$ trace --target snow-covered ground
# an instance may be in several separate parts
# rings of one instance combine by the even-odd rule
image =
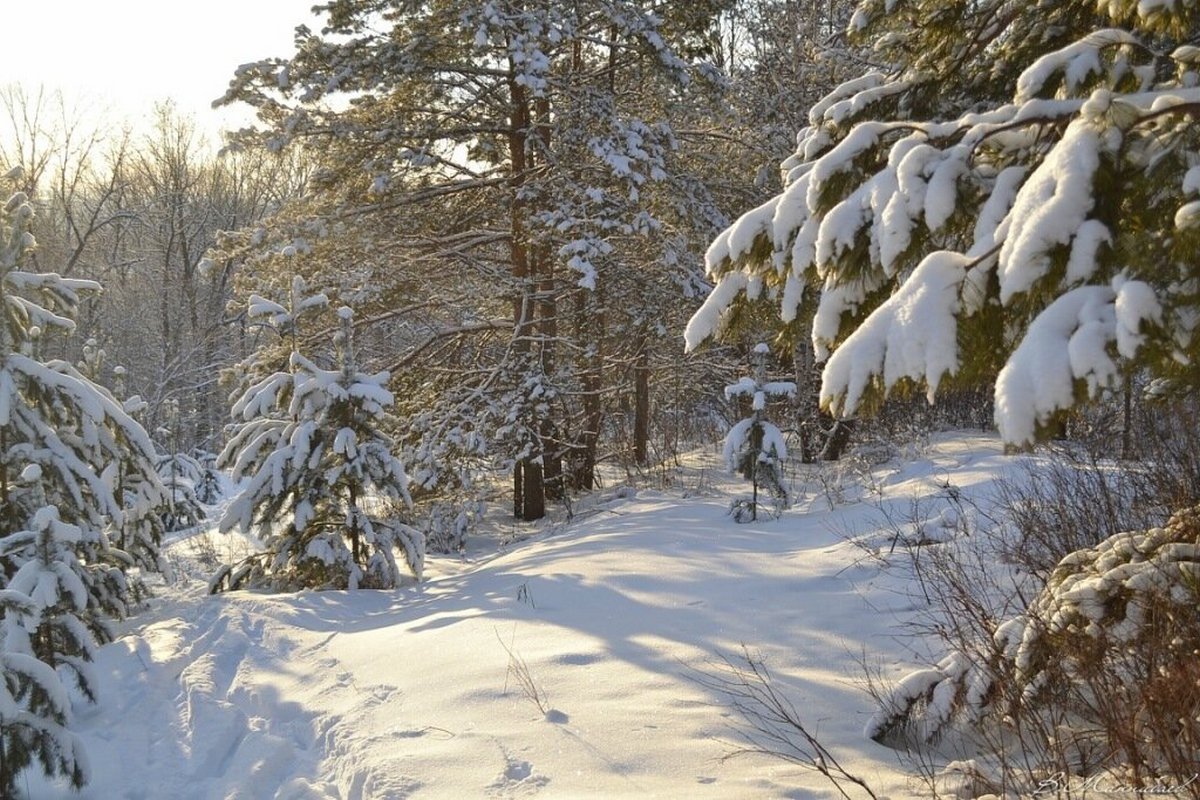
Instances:
[[[907,798],[920,790],[900,769],[895,753],[862,737],[863,724],[875,708],[863,689],[863,662],[893,679],[914,665],[911,633],[902,627],[918,604],[905,567],[908,551],[901,543],[888,560],[871,556],[872,547],[886,554],[894,537],[883,512],[900,519],[919,498],[922,516],[936,521],[948,505],[946,486],[982,498],[995,475],[1015,468],[994,439],[974,434],[944,435],[909,459],[877,466],[868,480],[830,466],[797,475],[797,504],[778,519],[738,525],[727,514],[731,499],[747,488],[716,470],[716,453],[699,455],[669,489],[602,496],[568,523],[548,524],[522,541],[477,540],[468,558],[431,558],[426,583],[407,590],[207,596],[199,578],[160,588],[150,610],[127,622],[125,636],[101,650],[97,666],[106,687],[98,705],[77,704],[74,725],[85,741],[94,777],[83,798],[197,798],[612,797],[815,798],[836,794],[821,776],[784,762],[753,755],[728,759],[739,719],[716,693],[694,680],[724,654],[736,656],[744,645],[761,654],[777,685],[848,770],[867,780],[879,795]],[[26,791],[34,798],[66,798],[72,793],[30,774]],[[180,561],[195,555],[196,539],[172,545]]]

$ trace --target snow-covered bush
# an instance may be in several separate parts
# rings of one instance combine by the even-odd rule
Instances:
[[[955,726],[966,735],[990,730],[985,739],[995,746],[997,729],[1009,732],[1007,763],[998,748],[991,753],[1006,781],[1036,780],[1030,768],[1055,772],[1067,764],[1073,774],[1115,773],[1129,786],[1148,787],[1166,775],[1188,777],[1200,739],[1200,628],[1195,619],[1200,602],[1200,506],[1177,512],[1165,526],[1109,536],[1097,545],[1065,556],[1024,611],[990,628],[990,640],[949,652],[937,665],[908,674],[885,697],[864,731],[872,739],[892,742],[914,736],[931,743]],[[1018,792],[1032,787],[1013,785]]]
[[[770,350],[766,344],[760,343],[754,347],[754,377],[744,377],[739,381],[724,388],[727,400],[744,395],[751,397],[751,415],[735,424],[727,434],[724,444],[723,455],[726,466],[730,471],[739,473],[752,483],[752,499],[734,503],[733,513],[738,522],[757,520],[760,487],[765,488],[777,501],[786,502],[787,494],[782,481],[782,463],[787,457],[787,448],[781,430],[765,417],[768,396],[794,396],[796,388],[793,382],[767,381],[766,360]]]
[[[234,477],[248,479],[240,494],[231,502],[220,522],[221,530],[257,531],[266,549],[235,566],[225,566],[212,581],[213,589],[264,586],[284,590],[302,588],[393,588],[401,583],[405,571],[420,579],[424,554],[422,534],[395,519],[396,504],[409,502],[406,474],[380,427],[394,398],[386,388],[387,373],[368,374],[358,370],[353,349],[351,310],[340,309],[342,329],[337,338],[341,369],[326,371],[296,351],[291,355],[291,371],[275,373],[248,389],[234,404],[233,415],[242,421],[220,458],[231,465]],[[395,556],[398,550],[406,568],[402,573]]]

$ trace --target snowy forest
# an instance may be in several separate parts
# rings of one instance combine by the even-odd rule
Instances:
[[[0,798],[791,797],[1098,797],[1152,794],[1200,798],[1200,371],[1200,7],[1187,0],[331,0],[314,8],[320,28],[294,21],[294,51],[230,66],[213,106],[253,110],[256,123],[214,141],[166,99],[148,121],[88,117],[59,92],[0,84],[0,716]]]

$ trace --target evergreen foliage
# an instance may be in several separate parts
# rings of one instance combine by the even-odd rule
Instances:
[[[159,517],[166,531],[172,532],[188,529],[205,520],[207,515],[202,506],[198,487],[203,486],[208,473],[198,460],[184,453],[176,453],[160,456],[157,469],[164,486],[167,506],[159,511]]]
[[[729,432],[724,443],[724,459],[729,470],[737,472],[752,483],[753,495],[748,504],[736,503],[733,512],[737,522],[758,520],[759,488],[764,487],[779,502],[786,502],[787,494],[782,482],[782,465],[787,456],[787,450],[783,435],[779,428],[765,418],[768,395],[795,396],[796,387],[793,382],[767,381],[766,364],[770,349],[764,342],[754,347],[754,375],[726,387],[725,394],[727,399],[746,394],[751,398],[752,415],[735,424]]]
[[[198,450],[190,457],[191,461],[199,470],[194,472],[189,468],[187,476],[192,482],[196,498],[201,504],[208,505],[217,504],[223,495],[221,475],[216,466],[217,455],[206,451]]]
[[[0,695],[0,793],[7,797],[13,795],[17,778],[22,770],[37,761],[48,775],[64,775],[77,790],[87,781],[88,763],[76,737],[67,730],[71,705],[60,675],[67,672],[87,699],[95,701],[95,679],[89,667],[94,655],[93,635],[87,623],[88,603],[87,572],[73,551],[83,537],[79,527],[62,522],[55,506],[42,506],[34,516],[29,530],[17,531],[0,538],[0,558],[16,551],[33,552],[0,591],[0,659],[5,669]],[[22,473],[23,482],[36,488],[42,471],[32,464]]]
[[[156,529],[142,530],[115,546],[109,538],[162,499],[162,487],[154,471],[154,450],[147,434],[109,393],[64,360],[41,360],[40,351],[48,338],[73,332],[81,293],[100,289],[93,283],[24,269],[36,242],[28,229],[34,213],[24,194],[15,194],[0,211],[0,588],[0,659],[4,664],[3,688],[0,693],[0,791],[10,796],[18,773],[36,760],[48,774],[62,774],[77,788],[87,780],[87,763],[74,737],[65,729],[70,706],[58,674],[70,674],[87,699],[95,696],[89,668],[95,637],[105,642],[112,636],[107,619],[124,615],[140,594],[140,579],[134,571],[160,569]],[[137,502],[127,509],[120,487],[137,485]]]
[[[252,103],[268,128],[252,142],[269,147],[320,145],[312,195],[267,229],[231,237],[228,252],[249,256],[245,281],[262,292],[279,272],[271,266],[289,252],[300,270],[353,297],[363,322],[394,355],[397,394],[414,423],[404,434],[417,497],[450,497],[465,510],[475,506],[482,469],[512,470],[516,517],[540,518],[547,502],[573,487],[592,488],[606,421],[634,394],[636,459],[647,461],[651,357],[668,359],[663,345],[680,289],[695,293],[700,283],[692,268],[695,250],[725,218],[682,156],[688,142],[676,135],[674,121],[703,132],[691,117],[717,86],[714,69],[692,57],[723,1],[665,5],[637,0],[574,3],[459,0],[414,4],[389,0],[345,0],[325,6],[325,31],[299,30],[295,57],[263,61],[240,68],[225,99]],[[429,519],[461,521],[473,515],[450,511],[430,513]]]
[[[403,464],[392,454],[393,444],[379,427],[394,399],[386,387],[388,373],[367,374],[359,370],[354,354],[352,312],[344,306],[339,312],[342,328],[336,339],[340,369],[326,371],[298,352],[292,352],[289,372],[276,373],[248,389],[236,402],[232,413],[243,421],[221,457],[232,464],[234,477],[248,479],[240,494],[231,502],[220,522],[221,530],[257,531],[266,549],[234,567],[225,566],[211,582],[213,590],[257,585],[282,590],[305,588],[395,588],[408,572],[420,580],[425,545],[421,533],[389,517],[399,503],[410,503]],[[397,566],[397,550],[406,569]]]
[[[62,360],[39,361],[38,352],[43,338],[73,331],[80,291],[98,291],[96,283],[25,271],[21,267],[34,242],[27,228],[33,211],[20,193],[10,200],[0,218],[0,375],[0,523],[5,531],[24,530],[45,502],[58,508],[63,521],[81,529],[76,552],[85,569],[94,628],[105,638],[103,617],[124,615],[135,597],[136,581],[125,573],[132,568],[159,570],[158,541],[152,534],[128,539],[123,550],[109,541],[112,530],[119,530],[129,516],[114,491],[118,473],[139,487],[140,511],[161,501],[163,488],[154,470],[154,449],[147,434],[109,393]],[[30,555],[15,550],[4,557],[3,573],[10,577]],[[42,477],[37,491],[16,479],[30,464],[39,467]]]
[[[687,328],[690,348],[719,331],[741,299],[770,295],[784,325],[804,325],[824,366],[821,402],[843,417],[873,406],[888,392],[922,385],[932,399],[943,386],[995,380],[996,421],[1005,440],[1029,444],[1067,408],[1118,387],[1130,364],[1143,365],[1175,386],[1195,386],[1196,235],[1199,143],[1197,132],[1196,11],[1178,4],[1074,1],[1048,4],[868,1],[851,20],[852,34],[873,45],[883,67],[846,82],[811,108],[794,154],[783,163],[784,191],[739,219],[711,244],[706,265],[718,285]]]

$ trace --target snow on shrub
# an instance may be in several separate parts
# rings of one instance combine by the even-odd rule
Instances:
[[[881,742],[914,736],[930,743],[942,737],[952,725],[1012,725],[1024,716],[1061,714],[1087,727],[1108,730],[1113,721],[1125,732],[1110,743],[1114,752],[1129,763],[1160,757],[1164,735],[1188,743],[1200,735],[1200,698],[1195,689],[1200,632],[1195,619],[1200,602],[1200,505],[1177,512],[1164,527],[1113,535],[1092,548],[1077,550],[1061,560],[1042,590],[1023,613],[996,626],[991,640],[976,652],[952,651],[934,667],[914,671],[900,680],[865,726],[865,736]],[[1127,703],[1128,718],[1116,710]],[[1164,764],[1138,764],[1162,769]]]

